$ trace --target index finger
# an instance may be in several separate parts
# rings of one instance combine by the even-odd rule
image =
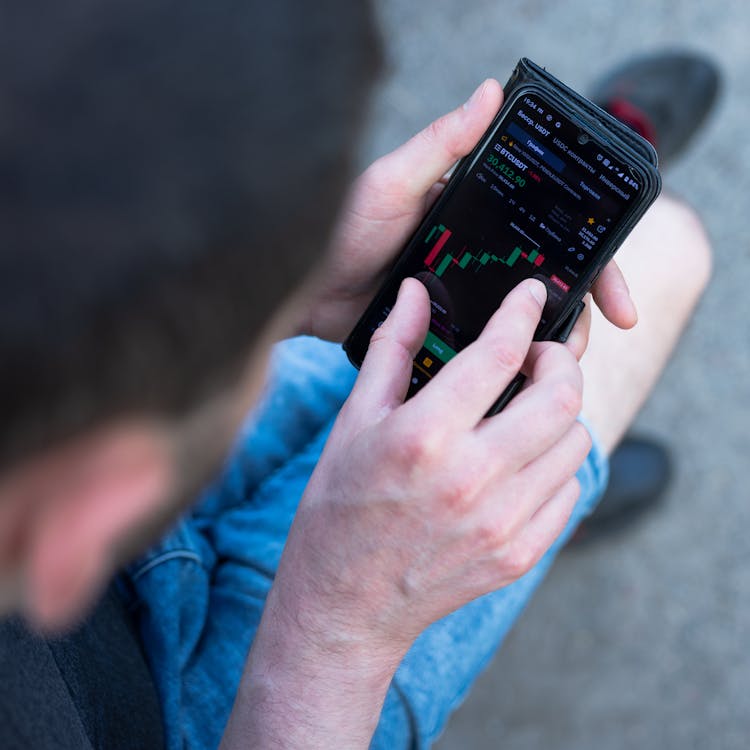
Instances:
[[[435,376],[404,408],[418,410],[422,413],[442,414],[441,423],[447,427],[472,428],[480,422],[488,410],[518,373],[526,358],[546,300],[546,286],[536,279],[527,279],[509,293],[477,339],[446,364]]]
[[[481,435],[488,436],[492,445],[512,445],[512,450],[506,453],[505,458],[515,468],[522,466],[545,452],[560,440],[569,429],[578,416],[581,406],[583,381],[581,370],[572,352],[559,342],[534,342],[526,362],[531,368],[530,378],[526,386],[509,404],[501,414],[484,419],[478,430]]]

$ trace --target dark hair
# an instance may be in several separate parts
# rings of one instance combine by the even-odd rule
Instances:
[[[305,274],[321,250],[352,166],[355,134],[379,59],[369,4],[347,0],[119,0],[25,0],[21,3],[3,2],[0,36],[0,343],[0,465],[107,418],[135,412],[178,416],[237,378],[259,329]]]

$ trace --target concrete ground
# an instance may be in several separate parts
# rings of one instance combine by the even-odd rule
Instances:
[[[750,560],[748,482],[750,403],[750,141],[748,134],[750,90],[750,7],[745,0],[630,0],[567,1],[500,0],[382,0],[378,3],[390,66],[374,108],[367,157],[389,150],[433,118],[463,101],[483,78],[491,74],[504,81],[519,56],[527,55],[581,90],[609,66],[635,54],[664,47],[691,47],[711,54],[724,70],[725,94],[713,120],[687,155],[666,174],[666,185],[696,206],[705,220],[716,250],[715,277],[693,323],[636,427],[670,442],[677,462],[677,474],[665,507],[629,533],[587,548],[565,552],[537,596],[440,741],[439,750],[474,748],[589,750],[636,748],[731,750],[750,747]]]

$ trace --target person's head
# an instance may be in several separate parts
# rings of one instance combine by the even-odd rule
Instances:
[[[9,596],[20,579],[32,615],[51,623],[81,606],[121,557],[148,541],[217,468],[240,416],[260,390],[268,347],[275,331],[282,331],[294,292],[323,248],[352,167],[354,141],[379,57],[368,3],[340,0],[207,3],[203,0],[32,0],[3,4],[0,34],[0,434],[0,591]]]

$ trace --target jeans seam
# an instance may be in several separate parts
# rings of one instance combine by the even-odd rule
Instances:
[[[184,549],[171,550],[160,554],[150,560],[130,575],[131,580],[134,582],[160,564],[168,562],[174,559],[191,560],[201,567],[205,567],[200,556],[193,551]]]
[[[408,719],[410,733],[413,741],[410,744],[413,750],[418,750],[421,744],[421,739],[419,735],[419,729],[417,720],[410,701],[405,691],[399,683],[398,675],[394,675],[391,686],[398,695],[401,701]]]

